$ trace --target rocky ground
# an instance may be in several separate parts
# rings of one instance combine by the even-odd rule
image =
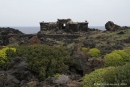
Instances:
[[[14,58],[16,59],[12,60],[10,64],[8,65],[7,70],[3,71],[0,71],[0,87],[82,87],[80,83],[79,77],[80,79],[81,77],[81,76],[74,74],[76,75],[72,74],[74,75],[60,75],[57,79],[56,77],[52,77],[45,81],[39,81],[33,73],[29,71],[27,64],[27,62],[26,58],[18,57],[20,58]]]
[[[5,46],[10,44],[21,45],[39,44],[46,44],[52,46],[66,46],[71,48],[72,47],[76,44],[81,44],[81,46],[89,47],[91,48],[95,47],[100,49],[103,50],[104,53],[106,53],[105,50],[108,52],[114,49],[121,49],[129,44],[130,40],[129,41],[130,37],[129,35],[130,33],[130,28],[126,26],[122,27],[119,26],[110,21],[109,21],[105,24],[106,30],[102,31],[103,30],[93,29],[89,29],[89,31],[85,32],[81,31],[77,32],[73,32],[67,33],[63,31],[57,31],[57,33],[52,30],[48,31],[40,31],[36,34],[25,34],[18,30],[17,30],[10,28],[0,28],[0,45],[3,46],[3,45]]]
[[[64,74],[62,74],[57,77],[51,77],[44,81],[40,81],[34,73],[30,71],[28,67],[27,60],[26,58],[20,57],[13,59],[4,71],[0,71],[0,87],[82,87],[81,80],[82,82],[82,77],[83,75],[91,72],[96,69],[103,67],[104,63],[102,59],[99,59],[93,58],[87,55],[87,54],[80,50],[81,49],[77,46],[75,46],[74,50],[73,50],[71,55],[74,59],[76,62],[75,66],[70,67],[70,70],[71,72]]]
[[[83,32],[71,33],[67,34],[63,31],[58,31],[61,32],[56,35],[51,33],[48,35],[42,32],[38,32],[37,34],[25,34],[18,30],[17,30],[10,28],[0,28],[0,46],[15,45],[19,45],[19,46],[23,45],[42,44],[46,44],[52,46],[65,46],[73,49],[71,55],[76,62],[75,66],[70,67],[70,69],[71,73],[63,74],[58,77],[52,77],[48,79],[45,81],[40,81],[35,74],[28,69],[27,61],[26,58],[20,57],[16,58],[13,60],[11,62],[7,67],[7,69],[3,71],[0,71],[0,87],[82,87],[81,80],[82,82],[82,76],[104,66],[104,62],[102,59],[104,54],[108,53],[116,49],[122,49],[129,46],[130,42],[130,28],[128,27],[121,27],[109,21],[105,24],[106,30],[102,31],[103,30],[91,29],[87,32]],[[102,58],[99,58],[99,59],[91,57],[81,50],[81,46],[88,48],[97,48],[101,50],[102,54]]]

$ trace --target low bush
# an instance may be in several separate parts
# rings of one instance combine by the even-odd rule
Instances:
[[[114,84],[116,80],[115,81],[116,70],[115,69],[117,68],[114,67],[110,69],[106,72],[105,72],[103,77],[105,82],[107,83],[111,83]]]
[[[101,54],[100,50],[96,48],[93,48],[89,50],[88,54],[92,56],[93,57],[100,57],[101,55]]]
[[[130,47],[128,47],[124,49],[125,52],[130,53]]]
[[[82,47],[81,50],[84,51],[88,51],[88,48],[84,47]]]
[[[129,74],[130,70],[130,63],[128,63],[122,66],[114,67],[109,67],[105,68],[97,69],[89,74],[86,74],[83,79],[83,87],[100,87],[104,86],[107,87],[105,86],[112,87],[126,87],[130,86],[130,72]]]
[[[130,86],[130,64],[126,64],[126,65],[116,67],[112,69],[111,69],[104,74],[104,80],[106,83],[113,84],[119,84],[114,86],[114,85],[111,87],[126,87]]]
[[[105,68],[97,69],[89,74],[86,74],[83,79],[83,83],[82,81],[83,85],[83,87],[100,87],[107,82],[104,81],[104,77],[103,79],[105,73],[110,70],[114,68],[112,67],[109,67]]]
[[[130,55],[123,50],[116,50],[114,51],[113,52],[113,53],[117,53],[118,54],[122,57],[125,62],[129,62],[130,60]]]
[[[118,84],[124,83],[125,85],[125,87],[129,86],[130,86],[130,64],[125,64],[127,65],[117,67],[116,70],[116,74],[115,83],[120,83]],[[126,85],[127,85],[128,86],[126,86]]]
[[[67,72],[70,65],[72,64],[73,60],[70,56],[70,50],[64,47],[55,47],[44,45],[32,45],[30,46],[23,46],[17,47],[17,51],[16,52],[17,56],[22,57],[26,57],[28,59],[28,63],[29,69],[37,75],[39,79],[44,80],[49,77],[53,76],[57,73],[63,73]]]
[[[5,68],[9,62],[10,61],[9,58],[13,55],[8,55],[11,53],[9,52],[13,52],[10,54],[13,54],[14,55],[16,51],[16,49],[14,48],[6,47],[2,47],[4,48],[0,49],[0,69],[5,69]]]
[[[115,66],[124,65],[125,63],[123,59],[119,54],[115,53],[109,53],[111,54],[107,54],[104,58],[105,64],[106,67],[111,66]]]
[[[57,74],[53,75],[53,77],[57,78],[61,75],[59,73],[55,73]]]
[[[130,47],[128,47],[123,50],[130,56]]]

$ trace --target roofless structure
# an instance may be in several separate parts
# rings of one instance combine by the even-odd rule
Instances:
[[[43,22],[45,21],[41,22],[40,23],[40,29],[41,31],[45,31],[55,29],[58,31],[59,30],[63,30],[67,32],[72,32],[70,31],[74,32],[83,31],[88,31],[88,22],[87,21],[83,22],[74,22],[70,19],[57,19],[57,22]]]

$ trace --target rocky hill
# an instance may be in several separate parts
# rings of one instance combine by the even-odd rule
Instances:
[[[59,31],[59,33],[56,33],[52,30],[45,33],[40,31],[36,34],[25,34],[20,31],[10,28],[0,28],[0,65],[0,87],[84,87],[94,87],[94,81],[98,81],[103,83],[103,81],[108,82],[114,81],[116,83],[117,80],[124,79],[121,81],[127,82],[128,87],[130,85],[128,76],[126,76],[125,72],[120,71],[125,76],[120,78],[120,73],[118,73],[118,69],[120,70],[120,68],[129,71],[130,53],[130,27],[121,27],[109,21],[105,24],[106,30],[90,29],[86,32],[81,31],[73,33],[67,33],[63,31]],[[106,80],[107,76],[111,76],[110,80]],[[118,79],[115,80],[113,75]],[[10,50],[13,49],[13,51]]]
[[[24,33],[16,29],[8,27],[4,28],[6,27],[0,27],[0,35],[23,35]]]

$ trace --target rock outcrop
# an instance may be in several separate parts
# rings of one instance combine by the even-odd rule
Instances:
[[[0,71],[0,87],[26,87],[23,85],[25,85],[29,82],[33,81],[37,81],[38,80],[29,70],[27,65],[27,61],[26,58],[23,58],[19,57],[21,58],[16,58],[13,60],[11,62],[7,67],[7,70],[5,71]],[[33,86],[27,86],[30,87],[35,87]]]
[[[72,54],[71,54],[75,61],[75,66],[71,67],[73,70],[77,71],[77,73],[81,74],[79,75],[84,75],[89,73],[98,68],[100,68],[104,66],[104,61],[102,59],[92,58],[86,53],[82,51],[81,52],[81,47],[79,46],[75,46],[74,50],[73,50]]]
[[[25,34],[22,32],[16,29],[11,28],[7,27],[8,28],[0,28],[0,46],[5,46],[9,44],[24,45],[25,45],[32,44],[30,45],[35,44],[40,44],[40,40],[37,36],[37,34]]]
[[[16,29],[8,27],[6,28],[1,28],[0,26],[0,45],[4,45],[5,46],[9,44],[10,42],[9,38],[10,38],[14,41],[15,40],[17,40],[12,37],[17,37],[17,35],[24,35],[24,33]]]
[[[12,28],[9,27],[5,28],[0,27],[0,35],[23,35],[24,33],[16,29]]]
[[[18,57],[20,58],[16,58],[13,60],[11,62],[7,67],[7,70],[5,71],[0,71],[0,87],[73,87],[71,86],[76,87],[82,87],[81,82],[80,84],[80,80],[74,79],[77,78],[77,77],[79,78],[77,79],[82,78],[77,76],[79,75],[65,75],[63,74],[58,77],[51,77],[45,81],[39,81],[39,79],[30,71],[29,71],[27,63],[27,59],[26,58]]]
[[[124,26],[120,26],[116,24],[115,25],[112,21],[108,21],[105,25],[106,30],[109,31],[115,31],[121,29],[129,29],[130,27]]]
[[[119,25],[115,24],[111,21],[108,21],[105,25],[106,30],[110,31],[114,31],[119,29],[121,27]]]

